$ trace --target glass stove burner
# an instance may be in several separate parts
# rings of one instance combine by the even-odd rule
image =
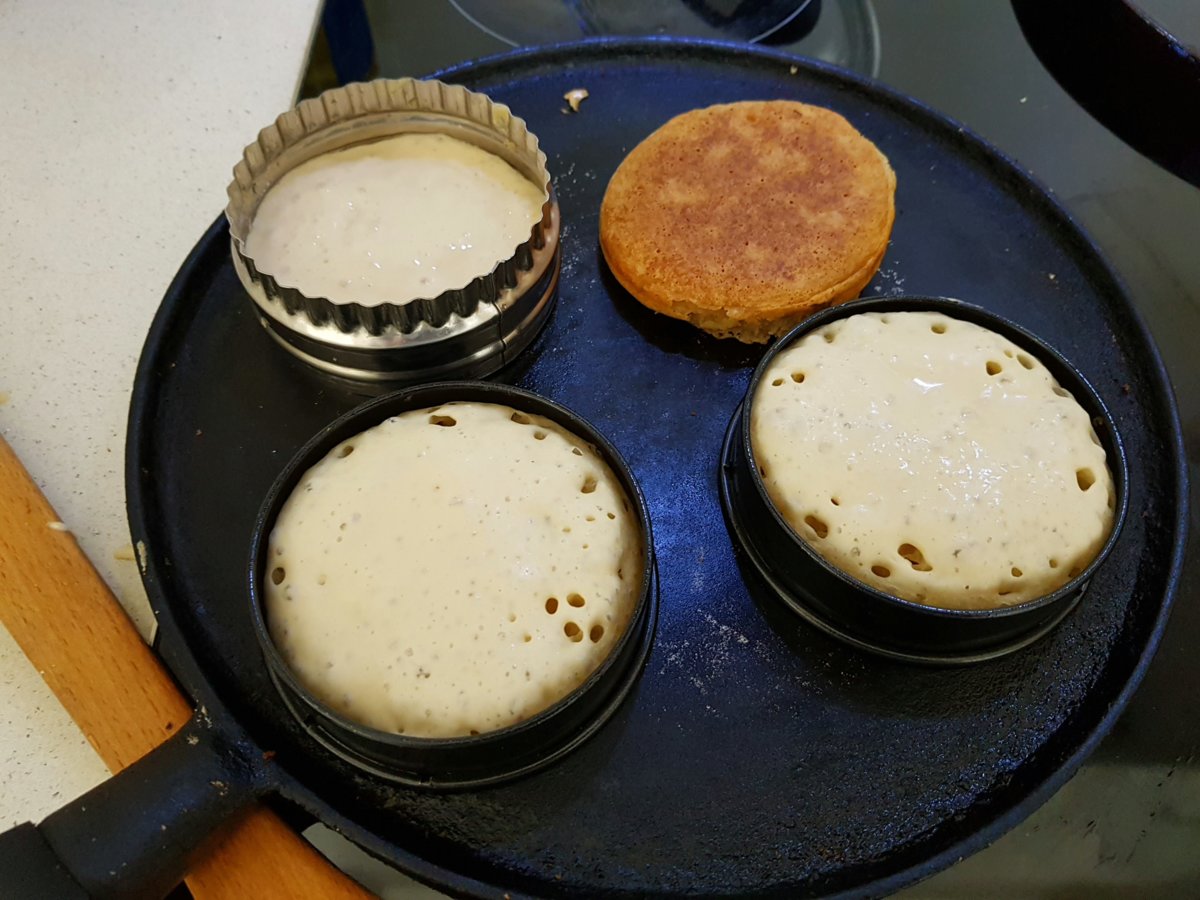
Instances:
[[[548,44],[590,37],[656,35],[757,42],[830,63],[873,77],[879,75],[879,30],[871,0],[663,0],[449,0],[462,16],[490,36],[513,46]]]
[[[451,0],[452,4],[466,17],[483,30],[512,45],[552,43],[605,35],[626,36],[655,35],[733,39],[754,42],[766,37],[791,23],[814,0],[504,0]]]

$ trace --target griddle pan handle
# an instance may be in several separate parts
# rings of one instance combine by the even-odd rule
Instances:
[[[1194,186],[1200,186],[1200,56],[1127,0],[1011,0],[1016,17],[1029,46],[1053,77],[1089,113],[1128,145]]]
[[[257,796],[255,771],[240,748],[194,718],[183,730],[133,764],[45,819],[32,834],[32,826],[22,825],[0,836],[0,897],[23,900],[80,896],[106,900],[161,900],[181,879],[200,850],[222,825],[255,802]],[[39,885],[66,884],[73,879],[79,893],[44,892]]]

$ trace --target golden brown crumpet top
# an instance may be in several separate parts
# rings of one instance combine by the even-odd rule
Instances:
[[[606,259],[617,280],[639,301],[651,309],[689,322],[717,336],[759,343],[781,334],[814,311],[857,296],[878,269],[887,246],[894,218],[895,176],[885,156],[840,115],[827,109],[791,101],[746,101],[694,110],[673,118],[634,148],[616,170],[601,206],[600,241]]]

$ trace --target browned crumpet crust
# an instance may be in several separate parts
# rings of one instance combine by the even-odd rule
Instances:
[[[821,308],[856,297],[876,273],[886,250],[894,219],[895,176],[885,156],[840,115],[825,108],[789,101],[747,101],[693,110],[673,118],[633,149],[613,174],[600,209],[600,242],[614,276],[636,299],[649,308],[689,322],[718,337],[731,336],[748,343],[765,342]]]

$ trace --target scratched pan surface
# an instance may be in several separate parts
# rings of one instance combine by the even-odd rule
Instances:
[[[642,680],[620,712],[588,744],[544,772],[501,788],[434,796],[363,776],[320,748],[291,720],[270,682],[250,626],[244,578],[255,512],[274,477],[306,439],[369,392],[313,373],[273,344],[255,319],[228,260],[227,233],[221,221],[206,233],[169,291],[146,344],[134,396],[128,441],[131,530],[148,548],[146,580],[160,623],[160,650],[179,678],[225,729],[244,731],[274,757],[269,786],[281,803],[306,809],[386,860],[454,893],[555,896],[734,895],[797,897],[842,892],[885,892],[943,867],[1012,826],[1062,784],[1110,726],[1141,676],[1165,623],[1182,553],[1184,473],[1178,421],[1159,359],[1132,304],[1097,253],[1045,194],[995,151],[914,102],[835,71],[762,50],[682,43],[622,41],[521,52],[453,70],[444,77],[487,92],[528,120],[549,156],[564,216],[562,294],[547,330],[512,369],[498,376],[570,406],[605,433],[629,462],[648,499],[655,531],[662,594],[657,640]],[[899,178],[894,243],[867,294],[948,294],[1002,313],[1052,343],[1090,378],[1117,421],[1129,455],[1131,511],[1120,540],[1077,611],[1041,643],[1007,658],[966,668],[930,669],[884,661],[837,644],[779,608],[732,546],[719,504],[716,473],[722,435],[762,350],[714,340],[641,309],[609,277],[597,249],[597,212],[606,182],[626,151],[673,114],[712,102],[788,97],[837,109],[886,152]],[[563,114],[563,93],[579,86],[591,92],[578,115]]]

